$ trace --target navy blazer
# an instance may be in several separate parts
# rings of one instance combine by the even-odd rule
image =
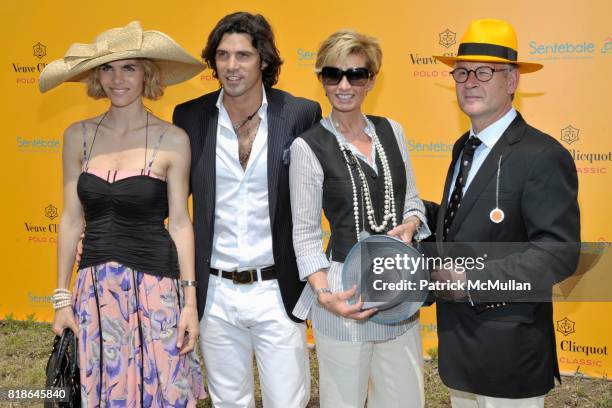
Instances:
[[[577,198],[578,186],[576,167],[569,152],[553,138],[528,125],[519,113],[488,155],[464,195],[447,237],[449,242],[580,242],[580,216]],[[559,377],[551,303],[514,303],[485,310],[472,307],[469,303],[453,303],[437,302],[437,313],[439,348],[439,372],[444,383],[451,388],[478,394],[501,398],[525,398],[544,395],[554,386],[554,376]],[[543,271],[537,266],[545,265],[551,268],[562,278],[573,274],[578,257],[563,258],[544,251],[532,251],[526,256],[514,256],[486,270],[486,279],[512,278],[526,282]],[[455,164],[469,135],[465,133],[454,145],[452,160],[449,166],[442,200],[437,216],[437,240],[441,241],[448,198]],[[489,214],[496,204],[496,174],[500,155],[501,159],[499,205],[506,217],[499,225],[490,221]],[[479,292],[470,293],[474,302],[478,302]]]
[[[289,317],[299,322],[291,313],[304,286],[299,277],[293,245],[288,169],[289,165],[288,149],[296,136],[306,131],[321,119],[321,109],[318,103],[302,98],[295,97],[286,92],[271,88],[266,88],[266,95],[268,103],[268,142],[267,163],[269,207],[273,246],[273,255],[281,293],[284,305]],[[202,318],[205,305],[210,271],[210,263],[214,230],[216,166],[216,146],[218,115],[216,104],[221,91],[216,91],[176,106],[173,116],[173,123],[187,132],[191,145],[191,170],[190,185],[193,201],[193,217],[195,241],[195,266],[196,270],[198,314]]]

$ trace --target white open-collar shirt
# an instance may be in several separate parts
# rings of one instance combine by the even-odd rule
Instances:
[[[516,117],[518,112],[512,107],[508,112],[495,122],[487,127],[477,134],[474,132],[473,125],[470,129],[470,137],[477,137],[483,142],[475,149],[471,167],[462,192],[464,196],[478,171],[493,148]],[[457,160],[454,167],[452,182],[449,189],[447,202],[449,202],[454,188],[455,182],[459,172],[459,164],[462,160]]]
[[[238,139],[223,103],[223,93],[222,89],[216,104],[219,111],[217,130],[216,157],[216,190],[213,244],[210,267],[225,270],[232,270],[273,265],[272,235],[269,212],[267,169],[268,131],[267,110],[268,104],[265,90],[262,86],[263,97],[261,106],[257,113],[261,121],[255,137],[246,169],[242,168],[239,159],[239,148]]]

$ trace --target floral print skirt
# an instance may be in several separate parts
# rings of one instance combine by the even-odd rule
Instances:
[[[115,262],[111,262],[79,270],[74,292],[74,311],[78,327],[78,340],[82,407],[195,407],[197,400],[206,397],[199,361],[195,351],[181,356],[176,346],[177,328],[183,298],[177,280],[143,273]]]

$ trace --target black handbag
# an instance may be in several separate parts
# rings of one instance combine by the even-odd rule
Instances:
[[[54,342],[53,349],[46,366],[46,386],[62,388],[66,391],[66,398],[62,398],[62,402],[45,402],[45,408],[60,407],[81,407],[80,388],[80,379],[78,361],[78,353],[77,340],[71,329],[66,328],[61,336],[56,336]]]

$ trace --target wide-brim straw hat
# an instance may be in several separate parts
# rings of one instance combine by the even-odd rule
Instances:
[[[64,82],[81,82],[86,80],[93,68],[112,61],[127,59],[146,58],[152,60],[160,69],[164,85],[173,85],[187,80],[195,76],[205,68],[204,64],[192,56],[170,37],[162,32],[150,30],[143,31],[138,21],[133,21],[124,27],[107,30],[97,36],[93,44],[87,44],[75,43],[70,46],[63,58],[54,61],[47,65],[42,72],[39,79],[39,90],[44,93]]]
[[[516,64],[520,73],[529,73],[537,71],[543,67],[543,64],[523,62],[518,61],[517,42],[517,37],[514,28],[508,23],[502,20],[492,19],[482,19],[472,21],[467,31],[462,38],[458,49],[457,56],[453,57],[447,56],[433,56],[446,65],[453,67],[456,61],[462,61],[502,63]]]

